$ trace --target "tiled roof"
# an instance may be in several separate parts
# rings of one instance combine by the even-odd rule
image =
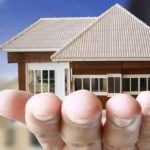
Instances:
[[[126,10],[118,5],[115,5],[102,15],[95,20],[95,22],[79,35],[77,36],[70,42],[52,56],[52,61],[146,61],[150,61],[150,27],[149,27],[130,13]]]
[[[17,35],[7,42],[2,45],[1,49],[8,51],[56,51],[61,48],[71,39],[82,31],[94,21],[95,21],[96,17],[77,17],[79,18],[73,17],[75,18],[43,18],[39,20],[26,29],[22,32]]]

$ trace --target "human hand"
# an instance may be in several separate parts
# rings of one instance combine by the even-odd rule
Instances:
[[[71,94],[64,99],[63,102],[56,96],[50,93],[43,93],[35,95],[22,91],[6,90],[1,92],[0,93],[0,115],[6,117],[10,119],[16,120],[26,124],[27,128],[35,135],[44,149],[45,150],[113,150],[137,150],[137,146],[139,150],[150,150],[150,130],[149,132],[150,124],[150,92],[143,92],[137,97],[137,101],[132,97],[126,94],[118,94],[110,99],[107,103],[106,108],[106,121],[103,127],[101,119],[102,112],[102,108],[101,103],[97,97],[89,91],[83,90],[78,91]],[[141,106],[142,108],[142,114],[141,111]],[[141,120],[141,115],[142,117],[142,123]]]

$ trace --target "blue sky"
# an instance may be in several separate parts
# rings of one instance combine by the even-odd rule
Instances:
[[[127,4],[128,0],[0,0],[0,44],[1,44],[8,40],[19,32],[33,23],[40,18],[49,17],[72,17],[77,16],[75,17],[82,16],[98,16],[109,8],[116,3],[118,3],[124,7],[127,7]],[[17,77],[17,65],[15,64],[7,64],[7,57],[5,52],[0,52],[0,78],[13,78]]]

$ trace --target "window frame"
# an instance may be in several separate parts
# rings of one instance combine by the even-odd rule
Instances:
[[[113,79],[118,78],[120,78],[120,93],[122,93],[122,74],[107,74],[107,96],[110,97],[114,96],[115,95],[119,93],[115,93],[115,79],[114,82],[114,93],[109,93],[109,86],[108,83],[109,85],[108,80],[110,78],[115,78]]]
[[[101,91],[95,92],[96,91],[92,91],[92,79],[94,79],[98,78],[98,83],[100,79],[106,79],[106,85],[107,87],[107,75],[72,75],[73,81],[73,91],[75,91],[75,79],[77,78],[81,79],[81,89],[83,89],[83,79],[85,78],[89,78],[90,80],[90,91],[94,93],[96,95],[102,95],[107,96],[107,88],[106,88],[106,92]],[[98,85],[99,87],[101,86],[99,85]]]
[[[130,79],[130,83],[129,87],[130,85],[130,90],[128,91],[123,91],[121,92],[133,95],[137,95],[141,92],[143,91],[141,90],[140,89],[140,80],[141,78],[145,78],[146,80],[146,90],[148,90],[148,78],[150,78],[150,74],[134,74],[136,75],[130,74],[126,74],[128,75],[123,75],[122,80],[122,82],[124,78],[129,78]],[[137,78],[138,80],[138,91],[132,91],[131,88],[131,78]]]
[[[43,92],[53,92],[51,91],[50,90],[50,85],[51,87],[50,82],[52,80],[54,80],[54,84],[57,84],[55,82],[56,78],[55,74],[55,70],[51,69],[44,69],[46,68],[42,69],[36,69],[38,68],[34,69],[28,69],[27,73],[29,78],[29,75],[30,77],[29,72],[32,71],[33,71],[33,93],[35,94]],[[48,80],[47,87],[47,91],[44,91],[44,86],[43,88],[44,84],[43,71],[47,71],[48,75],[47,82]],[[37,82],[36,73],[38,71],[40,71],[40,75],[41,73],[40,78],[40,90],[41,91],[37,92],[37,84],[36,80]],[[54,71],[54,79],[51,79],[50,76],[50,71]],[[26,90],[30,91],[29,86],[29,82],[30,82],[28,78],[27,87],[29,88]],[[54,85],[54,94],[55,92],[55,86],[57,85]]]

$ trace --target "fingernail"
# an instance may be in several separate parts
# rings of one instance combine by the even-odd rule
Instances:
[[[38,113],[36,112],[32,112],[34,117],[39,120],[42,121],[54,121],[57,117],[56,118],[57,115],[43,114]]]
[[[142,106],[142,120],[148,122],[150,121],[150,107],[146,107]]]
[[[98,114],[93,118],[80,118],[77,116],[71,114],[67,114],[67,116],[69,119],[70,120],[75,123],[80,124],[86,124],[87,125],[97,123],[100,119],[101,118],[100,113]]]
[[[150,116],[150,107],[148,107],[142,106],[142,113],[148,116]]]
[[[126,127],[130,125],[134,122],[135,118],[127,119],[123,119],[117,118],[113,116],[112,115],[111,120],[112,122],[119,127],[123,127],[122,128]]]

